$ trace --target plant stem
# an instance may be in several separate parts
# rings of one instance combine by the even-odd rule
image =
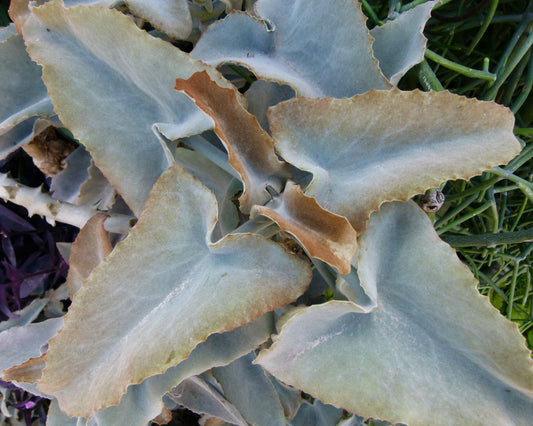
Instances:
[[[445,90],[441,83],[425,59],[418,66],[418,79],[422,86],[428,91],[432,90],[438,92]]]
[[[446,68],[471,78],[478,78],[483,80],[492,81],[496,81],[496,75],[492,73],[480,70],[476,70],[456,63],[447,59],[426,48],[425,57],[441,65]]]
[[[467,57],[471,54],[485,33],[493,18],[497,8],[499,0],[492,0],[489,11],[486,16],[482,26],[479,30],[466,53]]]
[[[453,236],[441,236],[442,240],[454,247],[491,247],[506,244],[514,244],[526,242],[533,242],[533,227],[525,230],[512,232],[498,233],[491,233],[475,235]]]
[[[495,167],[489,171],[491,173],[516,183],[519,188],[528,198],[533,203],[533,184],[515,175],[511,172],[507,170],[503,169],[499,167]]]
[[[33,188],[21,184],[4,174],[0,174],[0,196],[3,200],[12,202],[26,208],[30,217],[36,214],[44,218],[53,225],[56,221],[69,224],[77,227],[82,228],[89,219],[95,214],[99,212],[93,205],[76,205],[59,201],[53,198],[47,193],[42,191],[42,187]],[[109,214],[110,218],[105,223],[105,228],[109,231],[119,233],[126,233],[129,231],[133,217],[127,215],[104,213]]]

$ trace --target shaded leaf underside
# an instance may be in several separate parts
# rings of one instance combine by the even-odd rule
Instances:
[[[437,238],[429,218],[413,203],[394,203],[385,204],[379,212],[374,214],[360,241],[359,274],[363,285],[376,286],[379,306],[372,313],[360,314],[351,302],[334,301],[300,310],[287,320],[273,346],[260,354],[257,362],[280,380],[315,396],[323,401],[362,415],[415,425],[474,424],[527,424],[533,414],[533,362],[516,325],[504,319],[476,289],[476,282],[467,267],[460,262],[451,248]]]

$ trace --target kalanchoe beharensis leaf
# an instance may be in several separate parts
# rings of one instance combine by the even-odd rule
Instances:
[[[358,271],[362,284],[377,287],[377,309],[370,313],[360,313],[351,302],[335,301],[299,310],[285,322],[273,346],[259,354],[258,363],[280,380],[327,402],[365,417],[374,416],[381,419],[413,425],[476,424],[522,425],[530,423],[533,413],[533,361],[517,326],[503,318],[477,290],[474,277],[449,246],[439,240],[427,215],[412,202],[386,203],[379,212],[373,214],[367,229],[360,239]]]
[[[270,128],[278,151],[284,159],[299,168],[314,175],[304,194],[315,198],[323,208],[347,218],[358,233],[363,230],[371,212],[377,210],[384,201],[404,200],[451,179],[467,179],[499,164],[506,163],[520,152],[520,145],[513,134],[514,117],[510,110],[498,104],[469,99],[446,92],[371,91],[365,94],[343,99],[314,99],[296,98],[278,104],[269,111]]]
[[[193,25],[191,16],[187,0],[126,0],[126,3],[133,14],[150,22],[156,28],[164,32],[174,39],[186,39],[192,31]]]
[[[298,95],[316,97],[328,96],[339,97],[351,96],[373,89],[388,89],[390,85],[382,74],[372,53],[372,40],[366,27],[360,3],[352,0],[318,0],[311,4],[306,0],[285,1],[281,0],[259,0],[254,6],[262,21],[243,13],[232,13],[222,21],[212,24],[203,35],[192,52],[192,56],[214,66],[218,66],[225,62],[232,62],[246,66],[260,78],[277,81],[292,86]]]
[[[349,274],[351,269],[351,260],[357,249],[357,235],[346,218],[331,213],[319,206],[315,199],[304,195],[299,186],[289,181],[286,185],[283,193],[276,197],[265,206],[254,206],[252,210],[252,216],[259,215],[265,216],[276,222],[282,230],[294,236],[306,250],[309,256],[319,259],[337,268],[341,274]]]
[[[264,205],[269,199],[269,194],[264,188],[268,184],[278,191],[282,191],[284,179],[290,176],[288,165],[280,161],[275,154],[273,140],[267,132],[260,127],[256,118],[243,107],[240,101],[236,90],[222,87],[212,80],[206,72],[196,73],[187,80],[177,79],[175,89],[184,92],[194,100],[197,106],[201,109],[215,121],[214,131],[224,144],[229,154],[229,162],[242,178],[244,191],[239,200],[242,212],[248,213],[254,204]]]
[[[80,6],[65,8],[60,1],[54,0],[32,10],[32,15],[23,27],[24,37],[31,57],[43,67],[43,78],[55,108],[62,122],[89,151],[98,167],[128,204],[136,215],[140,213],[150,189],[160,175],[169,165],[169,161],[152,127],[162,125],[172,126],[175,134],[183,137],[209,129],[213,124],[211,119],[201,112],[187,96],[172,90],[176,78],[187,78],[195,72],[210,68],[165,42],[152,37],[135,26],[133,22],[118,11],[99,7]],[[208,69],[210,75],[222,85],[230,86],[214,69]]]
[[[216,202],[213,194],[180,166],[174,166],[164,173],[154,186],[139,221],[129,234],[93,272],[76,294],[60,333],[50,343],[46,358],[46,367],[37,388],[56,397],[62,409],[71,416],[88,416],[100,408],[118,404],[128,385],[139,383],[146,378],[163,372],[186,359],[194,348],[212,334],[231,330],[252,320],[267,312],[292,302],[307,289],[311,274],[309,266],[273,242],[252,234],[229,234],[212,245],[208,240],[217,216]]]
[[[392,21],[390,21],[381,26],[374,27],[370,32],[371,36],[375,39],[372,47],[374,55],[378,59],[380,68],[384,74],[395,87],[401,78],[410,68],[423,60],[427,40],[423,35],[423,29],[430,16],[431,11],[438,1],[429,1],[418,6],[401,14]]]
[[[14,23],[10,26],[0,29],[0,75],[0,158],[4,157],[18,146],[19,142],[18,138],[8,137],[8,132],[12,131],[25,136],[29,133],[29,128],[22,132],[20,128],[25,120],[36,115],[45,116],[50,116],[54,114],[52,104],[47,94],[47,90],[41,79],[41,68],[31,60],[26,51],[22,37],[13,34],[14,30]],[[19,124],[19,129],[14,128]]]

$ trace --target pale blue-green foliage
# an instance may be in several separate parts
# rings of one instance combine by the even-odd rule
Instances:
[[[351,0],[264,0],[245,2],[247,13],[229,11],[242,6],[241,0],[195,2],[190,7],[196,17],[201,12],[210,19],[225,10],[229,16],[210,25],[176,15],[186,2],[127,1],[133,12],[167,34],[148,35],[120,12],[108,9],[114,1],[54,0],[31,11],[21,38],[11,25],[0,32],[0,158],[37,135],[36,117],[58,114],[53,125],[66,127],[83,146],[65,161],[69,166],[51,182],[60,202],[96,205],[112,213],[128,210],[119,200],[111,210],[117,192],[139,219],[138,224],[94,271],[75,296],[61,333],[50,341],[43,378],[36,383],[17,383],[23,388],[52,400],[47,425],[142,425],[179,403],[199,413],[235,424],[360,425],[368,416],[413,424],[527,424],[533,415],[532,361],[515,326],[503,320],[475,290],[475,280],[447,245],[439,240],[426,216],[413,204],[386,201],[404,199],[451,178],[466,178],[510,159],[520,149],[512,134],[512,116],[500,107],[447,94],[404,93],[390,89],[425,54],[423,28],[436,2],[427,2],[369,32],[359,4]],[[295,181],[324,208],[348,218],[360,234],[359,251],[350,273],[342,278],[334,267],[300,255],[316,265],[312,287],[299,301],[311,305],[328,284],[335,300],[325,304],[295,307],[288,304],[303,294],[311,277],[310,267],[267,238],[272,230],[257,218],[245,223],[235,204],[236,194],[244,188],[211,130],[217,123],[217,114],[196,106],[204,101],[174,90],[175,81],[205,70],[220,87],[234,87],[213,68],[229,61],[245,66],[259,78],[246,93],[249,109],[272,135],[277,152],[293,167]],[[1,370],[38,356],[62,319],[30,324],[49,300],[43,298],[26,308],[19,319],[0,323],[0,339],[10,340],[10,350],[0,351]],[[157,37],[194,40],[203,32],[190,56]],[[253,157],[256,128],[244,129],[252,148],[237,161]],[[257,351],[274,333],[274,308],[279,318],[273,346]],[[266,112],[273,105],[302,94],[316,99],[292,99]],[[301,399],[300,390],[316,398],[313,403]],[[361,415],[346,418],[343,409]]]

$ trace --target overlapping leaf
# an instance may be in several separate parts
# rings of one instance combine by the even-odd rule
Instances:
[[[259,426],[285,426],[286,423],[283,409],[278,396],[272,383],[261,367],[251,364],[255,359],[255,353],[250,353],[225,366],[212,369],[212,373],[221,385],[226,397],[239,411],[248,423]]]
[[[152,128],[156,124],[171,124],[176,134],[184,137],[210,128],[214,123],[200,111],[188,97],[172,90],[176,78],[187,78],[196,71],[209,68],[164,41],[152,37],[136,27],[134,23],[121,13],[101,7],[88,7],[80,6],[65,8],[59,0],[54,0],[34,10],[24,27],[24,37],[32,58],[43,66],[43,78],[60,119],[89,150],[96,164],[138,216],[154,182],[170,164]],[[223,86],[228,84],[213,70],[209,70],[210,75]]]
[[[62,409],[69,415],[88,416],[100,408],[117,404],[128,385],[138,383],[150,376],[161,373],[184,360],[196,346],[212,334],[231,330],[256,318],[266,312],[288,304],[304,292],[310,279],[310,270],[304,262],[285,252],[280,246],[257,235],[244,234],[228,235],[214,244],[209,244],[207,239],[216,221],[216,204],[213,194],[181,167],[176,166],[165,172],[155,185],[137,225],[92,274],[76,295],[60,333],[51,341],[39,390],[56,396]],[[268,268],[263,262],[268,259]]]
[[[258,363],[281,380],[336,406],[341,407],[365,417],[373,416],[395,422],[405,422],[411,425],[478,424],[524,425],[529,423],[533,415],[533,362],[516,325],[504,319],[476,289],[476,282],[467,267],[460,262],[451,248],[438,239],[430,220],[414,203],[394,203],[384,204],[380,212],[374,214],[360,241],[359,272],[362,284],[377,287],[377,310],[362,315],[351,302],[335,301],[298,310],[284,325],[273,346],[259,355]]]
[[[426,23],[430,16],[431,11],[438,1],[429,1],[403,13],[392,21],[386,23],[382,26],[374,27],[370,32],[371,36],[375,39],[373,45],[373,52],[379,62],[380,69],[393,85],[397,85],[402,76],[413,66],[423,60],[427,40],[423,35],[423,30]]]
[[[25,138],[31,134],[33,123],[25,125],[24,121],[36,115],[47,116],[53,115],[53,109],[51,101],[47,94],[47,90],[41,79],[41,68],[31,60],[26,51],[22,37],[15,34],[15,27],[13,23],[9,26],[0,29],[0,78],[0,158],[4,157],[22,143],[26,142]]]
[[[170,36],[177,39],[186,39],[191,32],[193,27],[192,19],[187,0],[127,0],[126,2],[129,8],[135,15],[143,18],[150,22],[156,28],[164,32]]]
[[[280,228],[294,236],[308,252],[309,256],[319,259],[337,268],[341,274],[349,274],[351,269],[351,260],[357,249],[356,233],[345,218],[331,213],[325,210],[318,205],[315,199],[305,196],[300,188],[292,182],[288,182],[283,193],[265,206],[255,206],[251,213],[265,216],[276,222]]]
[[[306,195],[316,198],[320,205],[331,212],[347,217],[356,231],[362,232],[371,212],[377,210],[385,200],[405,200],[447,180],[460,178],[467,179],[489,168],[507,162],[519,152],[520,145],[513,135],[514,117],[509,110],[496,104],[469,99],[446,92],[393,91],[373,91],[347,99],[315,99],[295,98],[277,105],[269,111],[270,127],[276,147],[284,159],[299,168],[313,174],[313,179],[305,191]]]
[[[242,13],[231,14],[222,21],[212,24],[203,35],[192,52],[192,56],[214,66],[227,62],[234,62],[248,67],[260,78],[277,81],[292,86],[299,95],[315,97],[329,96],[340,97],[351,96],[373,89],[386,89],[391,87],[380,71],[371,49],[372,40],[365,25],[366,19],[362,13],[360,3],[350,0],[317,0],[311,6],[307,0],[286,1],[282,0],[259,0],[255,5],[256,12],[265,22]]]

